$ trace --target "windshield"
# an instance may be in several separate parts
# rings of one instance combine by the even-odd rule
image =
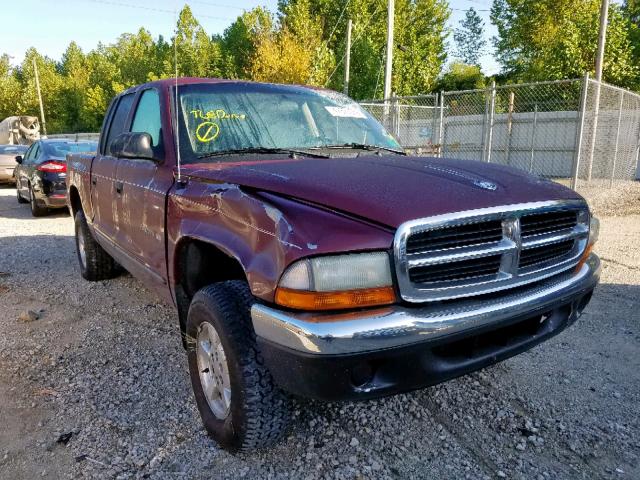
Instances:
[[[47,157],[52,158],[65,159],[67,154],[87,152],[95,152],[97,149],[97,142],[49,142],[44,144],[44,149]]]
[[[315,90],[303,87],[262,84],[236,83],[191,85],[179,87],[180,109],[181,149],[182,159],[185,163],[220,152],[245,149],[286,149],[301,150],[353,144],[401,150],[400,145],[372,116],[351,99],[336,92]]]
[[[25,153],[28,148],[28,146],[18,145],[0,145],[0,154],[9,154],[16,155],[20,154]]]

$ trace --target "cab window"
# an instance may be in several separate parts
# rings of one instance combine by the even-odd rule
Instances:
[[[147,133],[152,137],[152,146],[156,147],[160,144],[161,124],[160,105],[158,92],[154,89],[148,89],[143,92],[138,103],[131,128],[131,132]]]
[[[113,140],[119,135],[125,131],[127,121],[132,105],[134,97],[133,93],[122,96],[119,101],[110,124],[105,150],[107,154],[110,154],[110,147]]]

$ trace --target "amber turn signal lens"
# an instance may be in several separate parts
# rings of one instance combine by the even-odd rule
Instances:
[[[333,310],[384,305],[390,304],[396,302],[396,296],[392,286],[386,287],[356,290],[332,292],[319,292],[295,290],[284,288],[278,288],[276,291],[275,300],[277,304],[291,308],[306,310]]]
[[[576,273],[580,271],[583,266],[586,262],[590,255],[593,249],[594,245],[592,244],[588,244],[580,260],[576,266],[575,271]]]

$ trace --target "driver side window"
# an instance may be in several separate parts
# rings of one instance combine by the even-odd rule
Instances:
[[[159,97],[157,90],[152,88],[143,92],[138,103],[130,131],[134,133],[148,133],[152,139],[152,146],[157,147],[160,143],[161,125],[161,121]]]
[[[107,154],[111,154],[110,148],[112,142],[117,136],[125,131],[125,125],[129,116],[134,97],[134,93],[130,93],[124,95],[120,98],[111,122],[105,146]]]

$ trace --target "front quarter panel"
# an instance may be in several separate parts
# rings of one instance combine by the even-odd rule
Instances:
[[[233,184],[219,183],[205,183],[190,181],[183,189],[178,185],[170,192],[168,205],[169,271],[171,285],[178,283],[176,254],[182,242],[193,239],[212,244],[237,260],[243,266],[253,295],[272,303],[278,281],[285,268],[293,262],[304,257],[332,253],[381,249],[390,249],[393,241],[393,232],[377,226],[371,225],[325,210],[312,207],[281,197],[262,193],[248,192]]]

